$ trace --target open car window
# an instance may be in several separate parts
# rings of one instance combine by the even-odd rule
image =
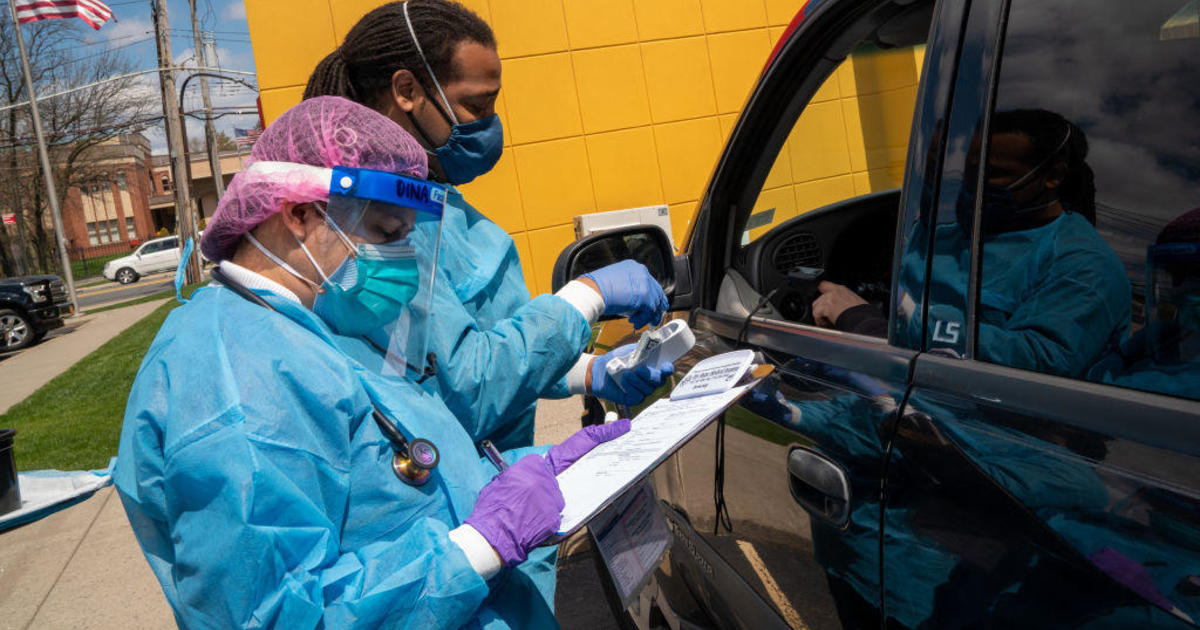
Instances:
[[[750,294],[767,298],[755,315],[802,324],[834,327],[840,323],[822,309],[814,310],[822,280],[839,285],[840,303],[856,306],[850,331],[885,338],[900,191],[933,3],[917,3],[852,47],[850,53],[838,64],[794,120],[749,213],[735,258],[736,271],[724,283],[718,307],[736,315],[738,300],[728,296]]]

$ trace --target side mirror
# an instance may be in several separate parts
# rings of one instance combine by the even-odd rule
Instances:
[[[559,256],[554,267],[552,279],[553,290],[557,291],[568,282],[583,274],[626,259],[632,259],[646,266],[650,273],[659,283],[669,298],[675,290],[676,280],[673,247],[665,232],[656,225],[639,225],[614,229],[590,235],[567,246]]]

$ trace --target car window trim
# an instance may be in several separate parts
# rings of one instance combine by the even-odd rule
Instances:
[[[701,308],[693,311],[690,325],[696,329],[709,331],[726,339],[737,341],[744,339],[741,344],[838,366],[854,366],[854,370],[873,377],[893,382],[907,382],[917,351],[890,345],[886,339],[753,316],[747,326],[745,318]]]

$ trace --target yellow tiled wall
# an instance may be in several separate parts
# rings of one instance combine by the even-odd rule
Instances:
[[[752,212],[774,211],[770,223],[750,231],[750,239],[757,238],[775,226],[799,214],[848,198],[900,186],[903,172],[920,67],[923,59],[923,47],[890,50],[860,49],[846,59],[824,83],[793,127],[769,174]]]
[[[505,152],[495,170],[463,188],[469,201],[514,236],[532,293],[550,291],[550,272],[560,250],[573,239],[572,217],[579,214],[663,203],[669,204],[675,240],[682,243],[705,184],[740,109],[772,47],[804,0],[461,0],[495,29],[503,65],[503,92],[497,106],[505,131]],[[264,113],[268,122],[299,101],[311,69],[340,42],[357,19],[384,0],[292,0],[284,13],[270,0],[245,0]],[[780,166],[776,189],[786,188],[795,214],[797,198],[814,199],[857,189],[887,160],[887,147],[852,147],[852,133],[842,132],[841,143],[827,133],[825,125],[852,126],[853,94],[868,94],[856,72],[836,75],[840,84],[828,88],[829,109],[804,122],[841,161],[827,168],[818,154],[799,149],[812,143],[791,141],[793,165]],[[851,160],[883,151],[885,161],[858,168]],[[820,179],[793,176],[809,165],[830,171]],[[915,85],[910,68],[903,80]],[[880,83],[876,94],[892,86]]]

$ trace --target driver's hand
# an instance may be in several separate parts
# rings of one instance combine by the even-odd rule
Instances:
[[[865,300],[845,286],[827,281],[821,281],[817,287],[821,294],[813,303],[812,312],[815,322],[818,326],[833,328],[840,315],[847,310],[858,305],[867,304]]]

